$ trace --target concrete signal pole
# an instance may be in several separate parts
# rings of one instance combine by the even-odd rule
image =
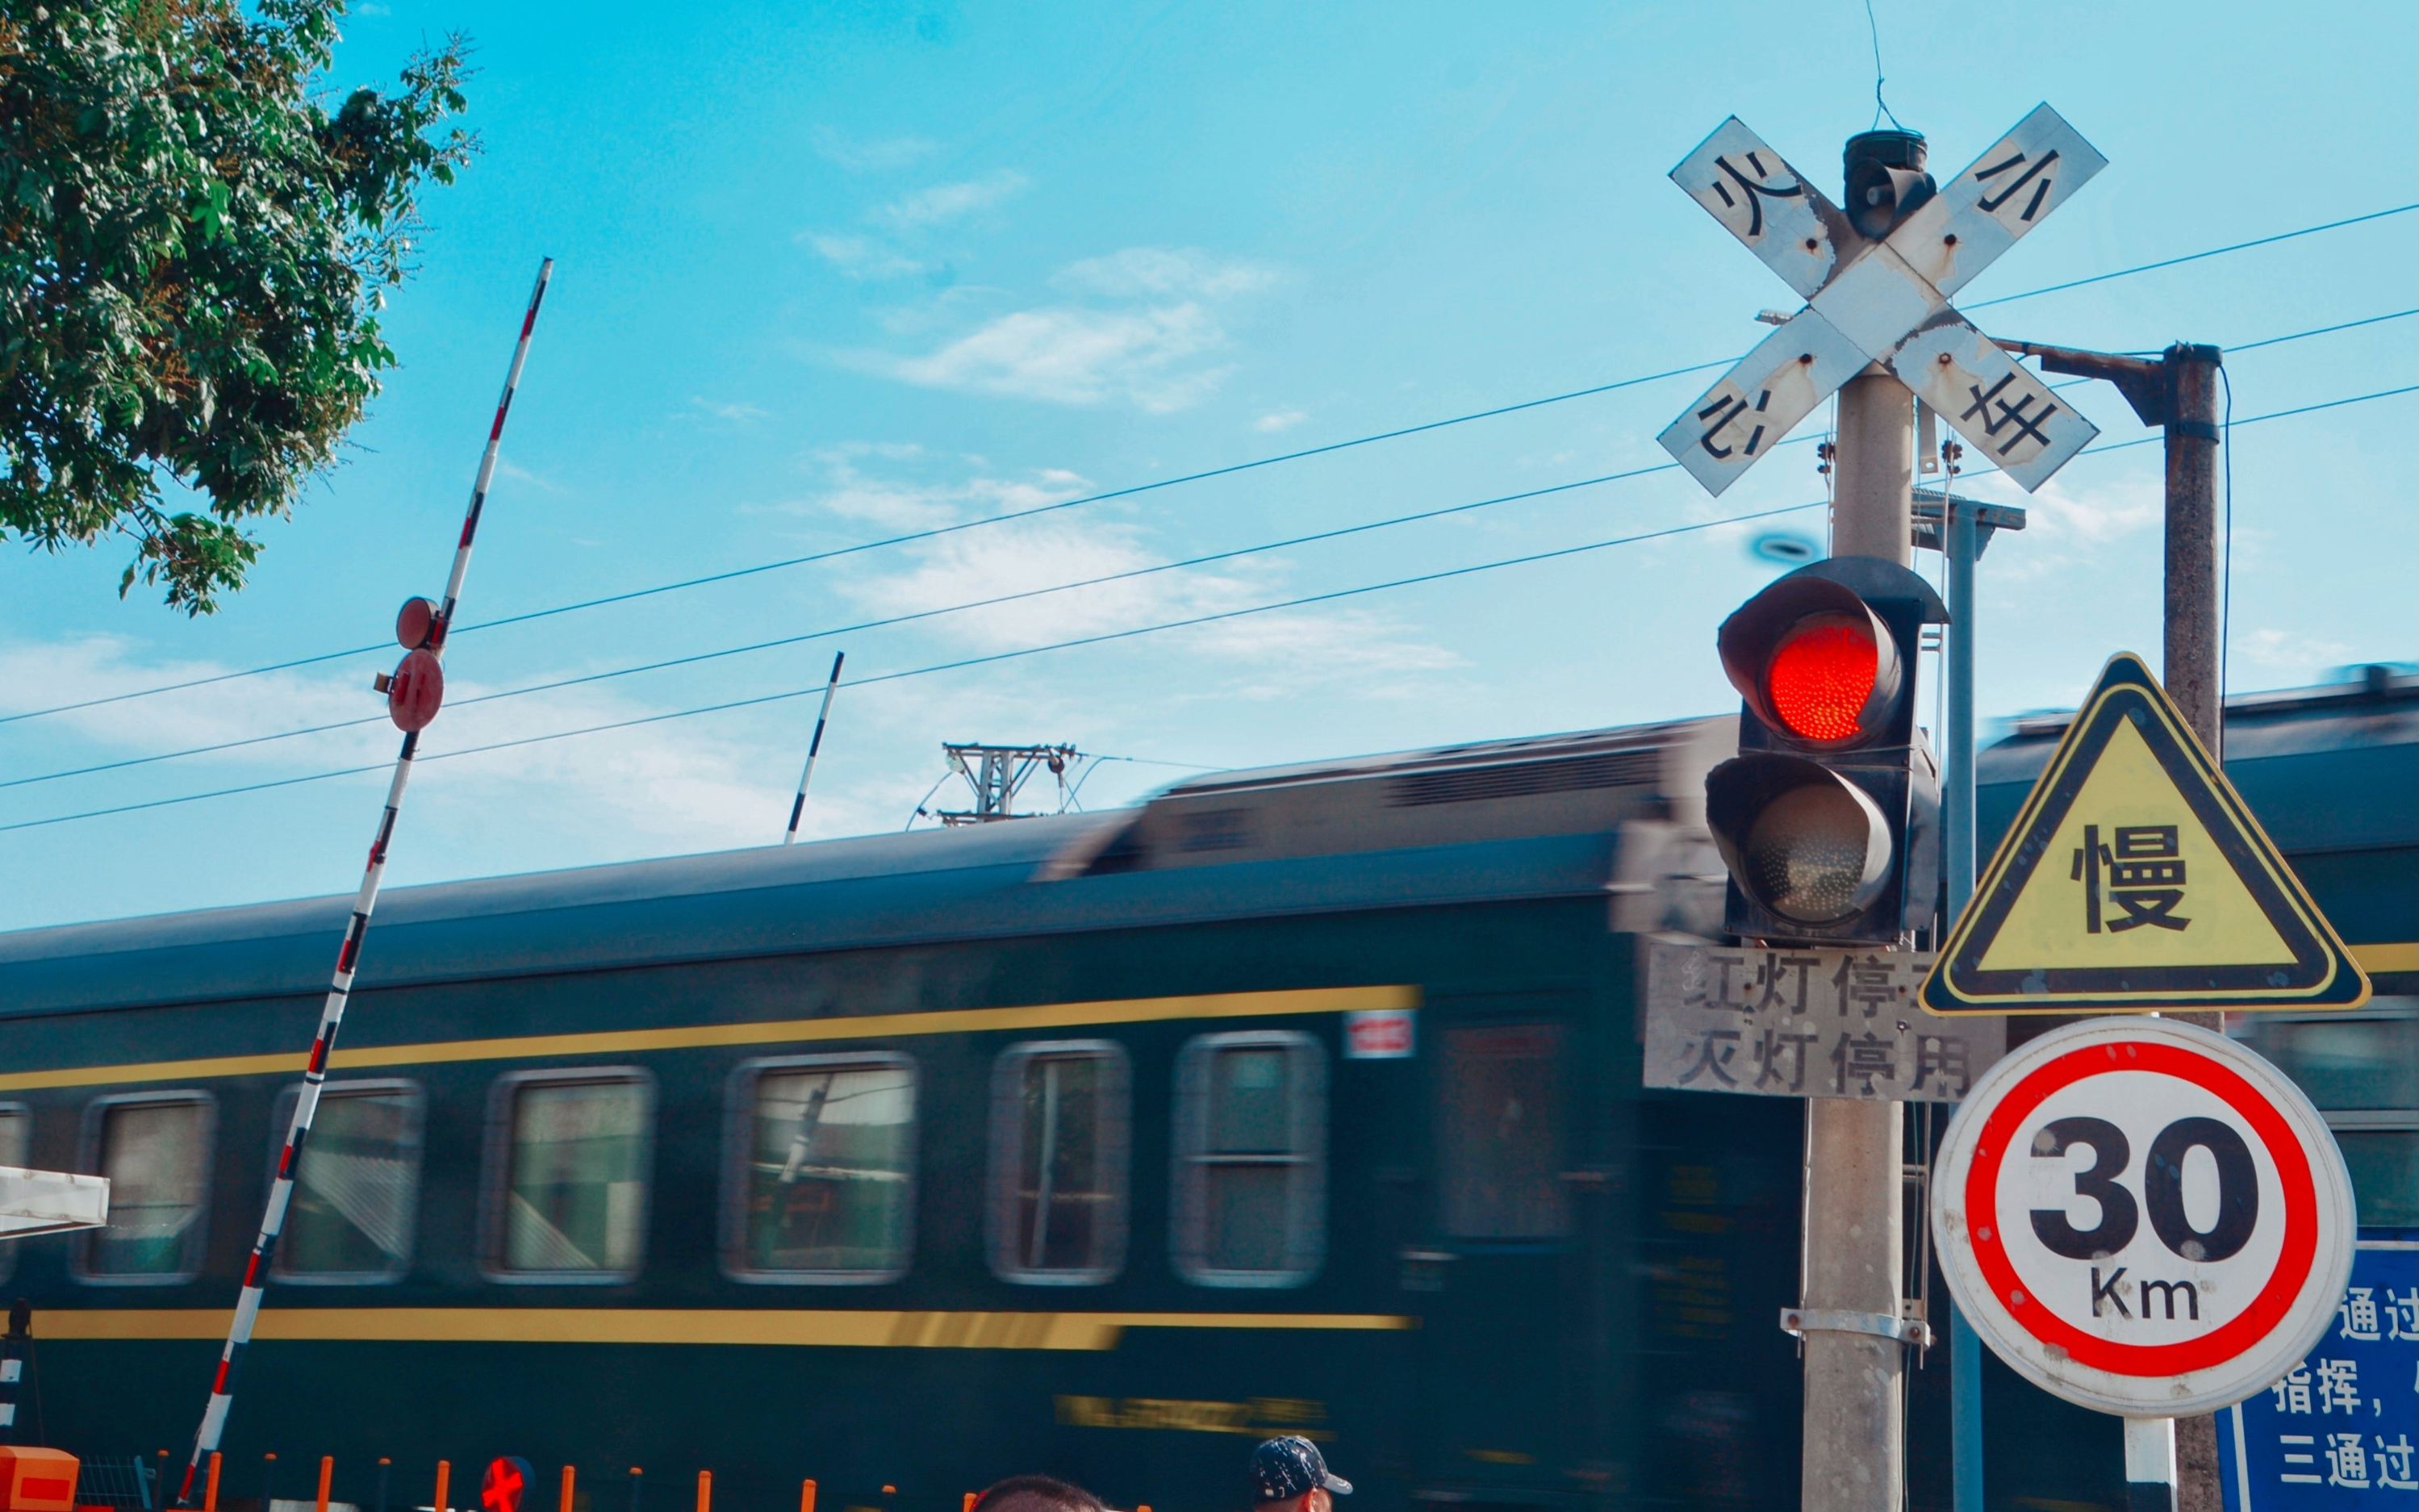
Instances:
[[[1803,1306],[1898,1319],[1903,1295],[1903,1112],[1899,1103],[1815,1098],[1808,1101]],[[1877,1334],[1811,1329],[1803,1335],[1804,1386],[1801,1504],[1806,1512],[1895,1512],[1904,1504],[1903,1405],[1905,1346]],[[1832,553],[1912,565],[1915,396],[1885,368],[1874,363],[1841,387],[1838,401]],[[1872,132],[1849,139],[1846,155],[1852,186],[1860,158],[1886,153],[1888,167],[1919,174],[1924,164],[1923,140],[1910,132]]]
[[[1898,1319],[1903,1296],[1903,1112],[1900,1103],[1814,1097],[1808,1103],[1803,1306]],[[1803,1336],[1804,1389],[1801,1506],[1808,1512],[1895,1512],[1903,1505],[1903,1343],[1871,1333],[1809,1330]],[[1839,396],[1832,555],[1873,557],[1906,566],[1912,560],[1913,394],[1878,364],[1842,385]]]

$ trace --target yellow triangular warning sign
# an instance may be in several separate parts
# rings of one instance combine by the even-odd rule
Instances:
[[[2366,978],[2141,659],[2120,653],[2111,662],[2044,768],[1940,953],[1919,998],[1934,1013],[2088,1012],[2352,1007],[2367,999]]]

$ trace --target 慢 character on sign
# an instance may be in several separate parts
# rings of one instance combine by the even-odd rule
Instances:
[[[1980,419],[1986,437],[1996,439],[2004,429],[2013,431],[1995,450],[1995,455],[2005,458],[2026,439],[2044,447],[2050,440],[2041,427],[2058,411],[2058,406],[2041,395],[2019,391],[2012,402],[1999,396],[2013,381],[2012,374],[2003,374],[1987,392],[1975,384],[1968,384],[1970,405],[1958,418],[1962,420]],[[2037,402],[2041,407],[2039,413],[2030,412]]]
[[[2330,1434],[2327,1451],[2329,1469],[2326,1484],[2350,1489],[2366,1489],[2370,1486],[2365,1447],[2361,1435],[2357,1433]]]
[[[2113,845],[2102,843],[2100,825],[2086,825],[2083,845],[2072,854],[2071,879],[2084,883],[2087,932],[2095,934],[2103,932],[2103,895],[2124,916],[2104,923],[2107,933],[2122,933],[2146,925],[2181,932],[2191,920],[2173,912],[2184,899],[2185,863],[2180,859],[2177,825],[2115,826]]]
[[[2380,1339],[2379,1316],[2372,1287],[2360,1286],[2348,1288],[2345,1301],[2337,1307],[2341,1321],[2338,1337],[2375,1343]]]
[[[1803,184],[1793,179],[1785,184],[1773,183],[1771,171],[1764,166],[1758,152],[1750,151],[1741,154],[1742,164],[1734,164],[1727,154],[1716,157],[1715,165],[1720,175],[1711,185],[1726,208],[1734,211],[1744,205],[1749,213],[1749,227],[1740,235],[1750,243],[1762,236],[1764,228],[1762,198],[1784,199],[1801,197],[1806,193]],[[1733,196],[1733,185],[1740,194]]]
[[[2358,1361],[2354,1359],[2321,1359],[2318,1365],[2316,1384],[2320,1412],[2330,1413],[2339,1409],[2349,1414],[2356,1414],[2361,1403],[2358,1382]]]
[[[1753,1086],[1758,1091],[1786,1078],[1785,1091],[1792,1094],[1803,1093],[1806,1066],[1806,1047],[1820,1039],[1814,1034],[1787,1034],[1769,1028],[1763,1031],[1761,1043],[1757,1052],[1761,1067]],[[1785,1061],[1788,1070],[1781,1070]]]
[[[1677,1078],[1679,1085],[1687,1085],[1707,1072],[1725,1086],[1735,1086],[1737,1081],[1723,1069],[1734,1058],[1741,1036],[1738,1030],[1713,1030],[1705,1033],[1700,1041],[1696,1061]]]
[[[2029,224],[2041,208],[2056,179],[2050,171],[2060,156],[2055,149],[2035,160],[2020,150],[1997,164],[1975,170],[1978,182],[1983,184],[2011,174],[1976,202],[1979,208],[1995,214],[2002,206],[2011,203],[2030,185],[2032,190],[2017,218]]]
[[[2414,1445],[2408,1433],[2402,1433],[2390,1443],[2380,1433],[2373,1437],[2377,1446],[2376,1466],[2377,1484],[2381,1488],[2398,1489],[2419,1489],[2419,1478],[2414,1478]]]
[[[1918,1092],[1924,1089],[1928,1078],[1936,1078],[1941,1088],[1962,1094],[1970,1087],[1969,1047],[1966,1042],[1950,1035],[1918,1035],[1917,1048],[1918,1061],[1910,1090]]]
[[[2275,1410],[2281,1414],[2308,1415],[2313,1409],[2311,1374],[2307,1365],[2297,1365],[2292,1371],[2270,1388],[2276,1397]]]
[[[1717,438],[1736,421],[1749,430],[1744,441],[1736,450],[1750,458],[1754,457],[1767,428],[1758,417],[1765,412],[1772,395],[1769,388],[1761,391],[1751,409],[1744,396],[1721,398],[1696,412],[1698,420],[1707,423],[1701,438],[1701,444],[1705,452],[1718,459],[1727,459],[1734,454],[1732,445],[1716,445]]]
[[[1861,1010],[1863,1019],[1872,1020],[1879,1009],[1892,1004],[1901,993],[1893,981],[1893,967],[1889,962],[1870,954],[1860,960],[1852,956],[1844,958],[1829,980],[1836,990],[1835,1005],[1838,1015],[1845,1018],[1852,1005]]]
[[[1861,1095],[1875,1096],[1874,1077],[1891,1081],[1898,1075],[1895,1041],[1870,1034],[1853,1037],[1842,1032],[1834,1046],[1830,1057],[1835,1069],[1835,1092],[1845,1096],[1849,1079],[1862,1079]]]
[[[2419,1339],[2419,1286],[2415,1286],[2407,1293],[2397,1293],[2388,1288],[2385,1294],[2384,1319],[2386,1329],[2385,1338],[2396,1340],[2409,1338]]]
[[[1783,1007],[1794,1015],[1802,1015],[1806,1011],[1810,969],[1819,964],[1819,958],[1809,955],[1785,955],[1777,951],[1765,951],[1758,971],[1757,986],[1762,990],[1752,1011],[1760,1012],[1768,1006]],[[1793,971],[1796,979],[1794,998],[1782,995],[1782,982]]]

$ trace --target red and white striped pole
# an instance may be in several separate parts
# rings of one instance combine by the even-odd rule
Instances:
[[[345,933],[259,1232],[245,1269],[242,1288],[177,1498],[179,1506],[189,1506],[196,1474],[220,1444],[231,1404],[237,1365],[254,1333],[275,1247],[283,1230],[305,1142],[319,1103],[329,1060],[350,993],[362,946],[378,893],[389,847],[415,759],[421,731],[414,727],[405,733],[376,837]],[[439,657],[457,604],[498,455],[501,438],[528,352],[531,337],[554,267],[550,257],[542,261],[477,473],[443,598],[424,648]]]

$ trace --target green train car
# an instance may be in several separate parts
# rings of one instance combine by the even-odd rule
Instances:
[[[1799,1373],[1777,1312],[1795,1299],[1802,1110],[1790,1101],[1640,1090],[1636,940],[1643,931],[1718,926],[1720,872],[1699,826],[1702,775],[1732,735],[1712,719],[1231,774],[1183,783],[1131,810],[394,890],[382,903],[227,1438],[226,1503],[257,1499],[272,1450],[298,1497],[318,1455],[335,1457],[337,1500],[396,1504],[425,1505],[439,1457],[465,1477],[497,1454],[576,1467],[594,1512],[686,1506],[694,1471],[712,1470],[717,1508],[788,1508],[813,1476],[824,1509],[939,1507],[1005,1473],[1047,1470],[1162,1512],[1232,1512],[1255,1437],[1306,1432],[1360,1488],[1357,1509],[1796,1505]],[[97,1458],[184,1449],[201,1409],[347,903],[330,899],[0,935],[0,1162],[109,1174],[113,1227],[0,1248],[8,1291],[34,1304],[39,1353],[21,1418],[40,1441]],[[1996,1375],[1992,1383],[1993,1506],[2122,1505],[2115,1427]],[[1946,1505],[1945,1350],[1911,1378],[1915,1499]]]

